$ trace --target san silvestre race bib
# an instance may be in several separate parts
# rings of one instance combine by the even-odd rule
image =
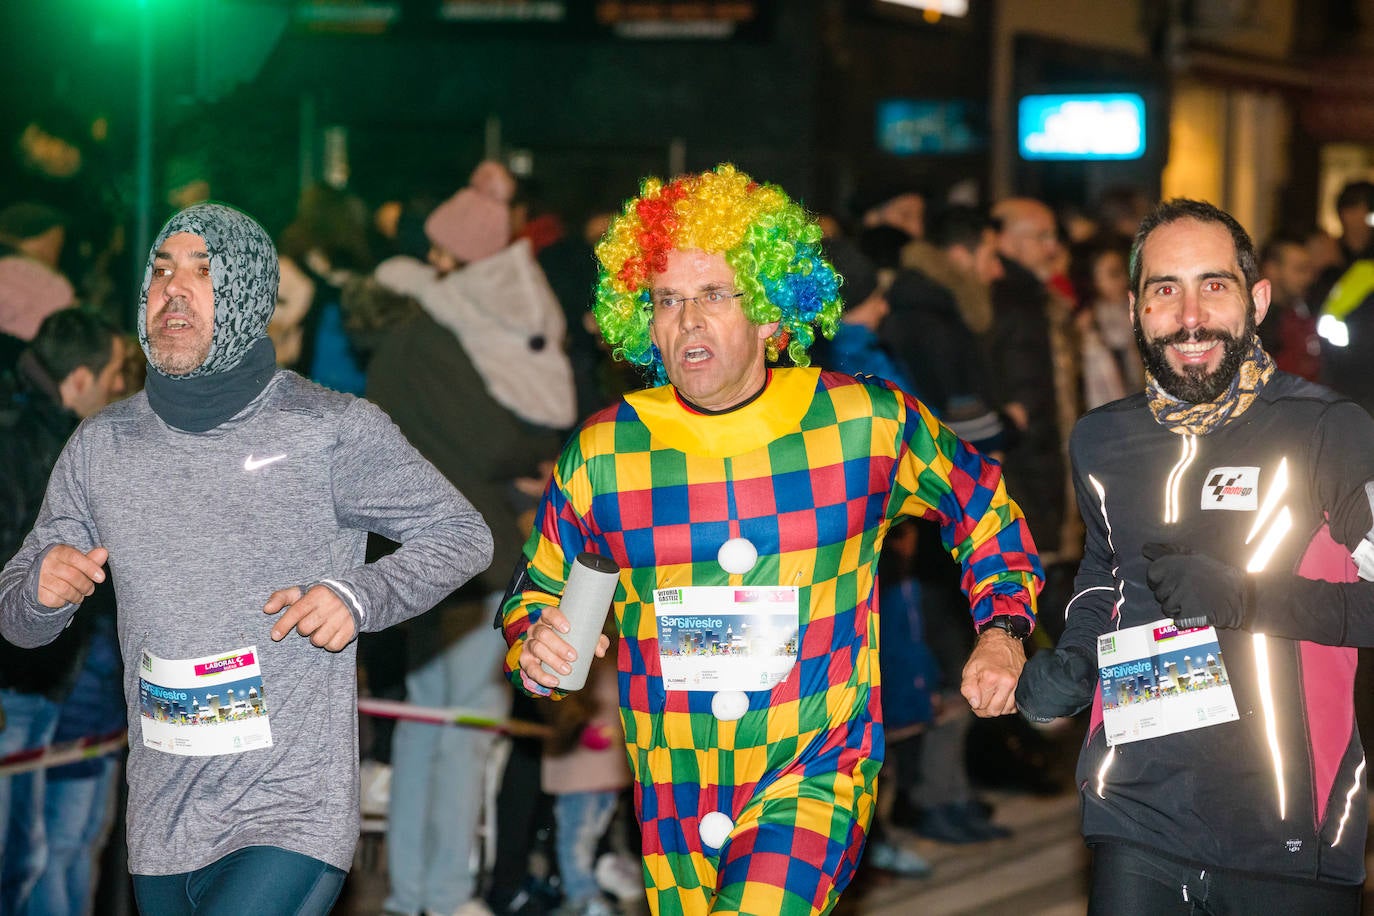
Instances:
[[[142,739],[145,746],[168,753],[189,756],[207,756],[231,754],[272,746],[268,707],[255,645],[217,655],[185,660],[164,660],[145,651],[142,655],[139,685]]]
[[[666,690],[747,691],[767,690],[784,679],[796,662],[798,649],[799,615],[798,589],[794,586],[765,587],[701,586],[657,589],[654,594],[654,609],[658,628],[660,665]]]

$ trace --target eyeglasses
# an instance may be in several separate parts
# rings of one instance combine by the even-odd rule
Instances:
[[[721,312],[731,301],[744,297],[744,292],[730,293],[720,290],[710,290],[693,297],[675,296],[662,296],[652,299],[653,311],[658,314],[671,313],[685,306],[686,302],[694,302],[705,311],[709,313]]]

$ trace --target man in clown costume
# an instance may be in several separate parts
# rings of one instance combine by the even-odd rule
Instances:
[[[816,328],[832,334],[840,313],[839,278],[820,254],[820,227],[777,186],[757,183],[728,164],[666,183],[647,179],[596,247],[601,267],[594,314],[614,353],[647,369],[657,383],[588,418],[561,455],[503,609],[508,672],[532,694],[555,693],[575,654],[563,639],[569,625],[557,606],[573,560],[584,550],[606,555],[621,567],[616,594],[621,717],[635,779],[648,901],[654,914],[829,912],[853,876],[872,814],[884,743],[879,709],[876,581],[878,554],[890,525],[908,516],[939,520],[946,545],[961,564],[979,640],[963,674],[963,694],[984,717],[1011,712],[1042,572],[1020,511],[1004,490],[1000,468],[957,438],[914,398],[877,379],[861,379],[806,367]],[[784,348],[797,368],[770,368]]]

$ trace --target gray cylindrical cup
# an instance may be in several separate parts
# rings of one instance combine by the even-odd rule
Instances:
[[[571,672],[565,675],[541,662],[543,669],[559,678],[558,690],[580,690],[585,684],[589,668],[618,584],[620,567],[613,560],[593,552],[582,552],[574,561],[558,607],[568,620],[570,631],[561,636],[577,654],[576,660],[571,663]]]

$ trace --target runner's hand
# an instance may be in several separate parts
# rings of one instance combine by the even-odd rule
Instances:
[[[975,714],[981,717],[993,717],[1016,712],[1014,693],[1019,675],[1026,662],[1024,646],[1020,640],[1000,628],[988,628],[980,635],[973,651],[963,670],[960,692],[968,701]]]
[[[46,553],[41,564],[37,595],[39,603],[46,607],[56,609],[69,604],[79,604],[93,593],[96,584],[105,581],[104,565],[108,557],[108,550],[98,546],[86,553],[66,544],[58,544]]]
[[[272,641],[281,641],[293,628],[301,635],[309,638],[313,644],[332,652],[342,651],[356,636],[356,627],[351,611],[334,591],[323,585],[316,585],[303,595],[299,587],[281,589],[272,593],[263,609],[269,615],[285,611],[272,627],[271,634]]]
[[[1066,648],[1037,651],[1023,669],[1015,693],[1015,700],[1018,710],[1027,721],[1045,723],[1059,717],[1071,716],[1085,708],[1093,699],[1097,687],[1098,669],[1095,659],[1078,650]]]
[[[561,636],[570,630],[566,618],[556,606],[545,606],[539,618],[524,635],[519,658],[519,665],[523,676],[527,682],[533,682],[547,688],[556,688],[559,684],[559,677],[544,670],[540,662],[547,663],[552,670],[566,674],[571,672],[571,662],[576,659],[576,653]],[[604,657],[611,640],[603,633],[599,638],[595,651],[596,657]]]
[[[1183,546],[1148,542],[1141,551],[1148,562],[1146,580],[1164,614],[1174,619],[1177,626],[1182,629],[1212,625],[1225,628],[1244,628],[1247,624],[1254,601],[1252,580],[1241,570]]]

